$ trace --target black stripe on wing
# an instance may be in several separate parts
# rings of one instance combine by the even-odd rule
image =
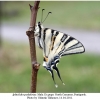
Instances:
[[[64,47],[66,45],[73,40],[75,39],[72,37],[71,37],[64,43]]]
[[[38,43],[38,44],[41,50],[42,49],[43,49],[42,45],[41,44],[41,33],[42,29],[40,24],[38,24],[39,30]]]
[[[55,43],[56,38],[59,33],[57,30],[54,36],[53,34],[52,37],[51,43],[53,43],[52,46],[51,50],[53,50],[54,46],[54,41]],[[51,30],[52,33],[54,33],[54,30]]]
[[[61,42],[64,42],[65,40],[68,36],[69,35],[64,34],[61,39]]]
[[[41,39],[41,31],[42,29],[40,24],[38,24],[39,30],[39,36]]]
[[[54,34],[54,30],[51,30],[51,35],[52,33],[51,38],[51,42],[52,40],[52,38]]]
[[[48,29],[49,28],[45,28],[43,34],[43,43],[44,41],[43,45],[44,47],[44,52],[46,56],[46,45],[45,40],[46,36],[46,32]]]

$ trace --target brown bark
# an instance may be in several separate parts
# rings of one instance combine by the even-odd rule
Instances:
[[[29,4],[31,12],[31,15],[30,26],[28,30],[27,32],[26,30],[26,33],[29,39],[30,49],[31,59],[32,69],[32,73],[31,88],[31,93],[36,93],[37,78],[37,76],[40,64],[37,63],[36,52],[35,44],[34,31],[36,23],[36,19],[38,10],[39,6],[38,8],[40,1],[35,1],[34,4],[34,6],[32,6]]]

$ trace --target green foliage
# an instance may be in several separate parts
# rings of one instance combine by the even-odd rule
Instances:
[[[42,52],[41,50],[37,48],[37,52],[38,58],[37,56],[38,61],[41,65],[38,73],[37,86],[37,92],[100,92],[100,77],[99,79],[100,73],[100,55],[89,54],[83,53],[85,54],[74,55],[63,57],[58,65],[59,71],[60,69],[61,76],[65,84],[65,86],[64,87],[55,72],[54,74],[57,85],[58,83],[58,88],[55,88],[53,81],[50,75],[42,66],[42,60],[43,60],[42,56]],[[30,59],[29,46],[24,44],[16,44],[4,42],[4,47],[0,52],[0,92],[30,92],[31,74],[31,64]]]
[[[45,17],[50,10],[52,13],[45,22],[45,24],[52,25],[61,26],[67,28],[80,28],[96,30],[100,30],[100,3],[99,1],[93,2],[95,1],[90,2],[86,1],[82,2],[78,1],[46,1],[41,1],[39,7],[40,5],[40,8],[38,12],[38,16],[37,21],[40,21],[41,19],[41,11],[43,8],[45,9],[44,14],[44,19]],[[17,1],[12,1],[10,2],[3,2],[2,5],[2,20],[9,21],[15,23],[13,22],[25,23],[30,21],[30,12],[28,4],[32,4],[33,6],[33,2],[27,1],[29,2]]]

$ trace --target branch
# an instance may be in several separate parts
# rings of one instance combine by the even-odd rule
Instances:
[[[27,36],[29,37],[30,49],[31,58],[32,70],[32,74],[31,87],[31,91],[32,93],[36,93],[36,89],[37,79],[37,75],[39,68],[40,64],[37,63],[36,52],[35,44],[34,31],[36,23],[36,20],[38,8],[40,1],[35,1],[34,4],[34,6],[32,6],[29,4],[31,12],[31,15],[30,26],[28,30],[29,31],[26,31]]]
[[[0,31],[0,48],[1,50],[2,44],[2,31]],[[0,15],[2,15],[2,2],[0,2]],[[0,16],[0,30],[1,30],[2,23],[1,18]]]

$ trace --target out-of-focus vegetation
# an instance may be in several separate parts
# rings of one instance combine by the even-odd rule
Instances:
[[[82,28],[96,30],[100,30],[100,4],[99,0],[98,2],[91,1],[93,2],[86,1],[82,2],[76,1],[78,2],[66,1],[55,1],[57,2],[51,1],[41,1],[39,7],[40,5],[40,8],[38,12],[38,16],[37,21],[40,21],[41,19],[41,13],[43,8],[45,9],[44,13],[44,17],[46,17],[47,14],[50,10],[52,13],[45,22],[45,24],[51,25],[50,24],[54,26],[54,25],[63,27],[74,28]],[[13,22],[25,23],[30,21],[30,12],[28,4],[32,4],[33,6],[33,2],[29,2],[14,1],[8,2],[4,1],[6,2],[2,2],[2,20],[3,20],[15,23]]]
[[[58,66],[59,69],[63,80],[66,85],[64,87],[58,77],[55,72],[55,78],[57,85],[58,83],[58,88],[55,88],[52,78],[48,71],[42,67],[42,52],[41,50],[37,48],[37,58],[39,63],[41,63],[41,65],[38,73],[37,88],[37,92],[100,92],[100,55],[96,56],[96,55],[87,54],[83,54],[67,56],[62,58]],[[30,92],[31,71],[30,56],[29,51],[29,47],[28,45],[20,44],[17,43],[16,45],[8,42],[4,43],[4,47],[0,52],[0,92]]]

